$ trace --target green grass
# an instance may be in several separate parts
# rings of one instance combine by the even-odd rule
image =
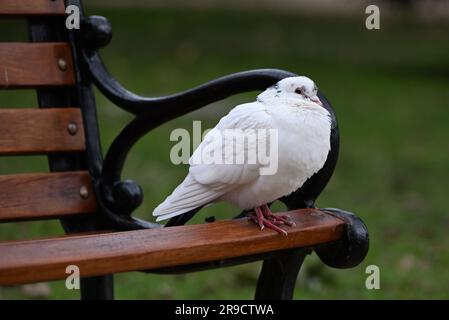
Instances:
[[[355,212],[365,221],[370,231],[371,245],[368,256],[360,266],[347,270],[334,270],[325,266],[313,255],[307,259],[298,281],[295,298],[331,299],[336,298],[382,299],[387,298],[411,299],[448,298],[449,234],[446,229],[449,224],[447,205],[449,114],[449,43],[447,39],[448,24],[423,24],[407,18],[383,20],[381,31],[366,31],[363,17],[346,18],[310,17],[295,14],[240,11],[183,11],[142,9],[117,11],[98,8],[89,13],[107,16],[114,26],[113,42],[100,52],[112,74],[129,89],[144,95],[161,95],[183,90],[222,75],[252,68],[273,67],[307,75],[314,79],[337,110],[341,132],[341,154],[335,174],[317,204],[322,207],[339,207]],[[188,167],[172,165],[169,159],[171,129],[182,127],[191,130],[193,120],[203,120],[203,128],[212,126],[235,104],[253,99],[255,92],[231,98],[166,124],[147,135],[133,150],[126,165],[124,177],[137,180],[145,189],[145,203],[138,209],[137,216],[150,219],[152,208],[164,199],[184,177]],[[252,298],[260,264],[253,264],[180,276],[163,276],[132,273],[116,275],[116,296],[120,299],[214,298],[235,299]],[[119,131],[131,118],[97,93],[102,143],[105,151]],[[19,239],[63,233],[56,221],[0,225],[0,239]],[[47,171],[45,157],[36,157],[31,160],[15,157],[0,159],[0,173]],[[36,106],[35,95],[32,91],[0,92],[2,106]],[[381,290],[365,289],[365,267],[371,264],[379,265],[381,272]],[[205,209],[196,219],[197,223],[209,215],[228,217],[237,210],[229,205],[221,204]],[[25,28],[16,28],[15,20],[2,24],[2,41],[24,37]],[[79,293],[66,290],[63,282],[52,282],[50,298],[77,298]],[[0,291],[0,298],[28,298],[19,287],[2,287]]]

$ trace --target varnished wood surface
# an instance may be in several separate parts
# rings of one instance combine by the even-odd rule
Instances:
[[[85,151],[85,146],[83,124],[80,110],[75,108],[27,109],[6,109],[0,108],[0,155],[41,154],[60,152],[68,152]]]
[[[64,0],[0,0],[0,16],[5,15],[16,15],[20,16],[25,15],[64,15],[65,11]]]
[[[0,184],[1,188],[0,197],[0,221],[28,220],[58,217],[77,214],[83,214],[94,213],[96,210],[96,202],[88,173],[83,171],[76,172],[44,173],[5,175],[0,176]],[[83,199],[80,194],[80,190],[83,186],[87,189],[89,196]]]
[[[56,42],[57,43],[0,43],[0,88],[20,88],[54,86],[62,86],[73,85],[75,81],[73,69],[73,64],[69,44]],[[65,67],[61,69],[60,65],[65,65]]]
[[[65,270],[68,265],[77,265],[80,269],[81,276],[90,276],[145,269],[145,270],[231,258],[297,247],[306,247],[338,240],[342,233],[345,224],[339,219],[318,210],[306,209],[288,212],[296,223],[296,227],[286,227],[290,235],[283,236],[269,229],[260,231],[254,223],[246,219],[220,221],[212,223],[146,230],[47,239],[12,242],[0,244],[0,284],[4,285],[62,279],[66,277]]]

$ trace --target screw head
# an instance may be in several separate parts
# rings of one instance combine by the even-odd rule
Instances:
[[[78,131],[78,127],[76,123],[74,122],[70,122],[67,127],[67,130],[70,135],[75,135]]]
[[[67,63],[66,59],[62,58],[59,58],[58,61],[58,66],[61,71],[65,71],[67,68]]]
[[[87,187],[85,186],[81,186],[79,192],[81,198],[83,199],[87,199],[89,196],[89,191]]]

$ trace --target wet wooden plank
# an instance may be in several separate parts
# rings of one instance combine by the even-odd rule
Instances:
[[[4,15],[5,16],[16,16],[39,15],[65,15],[65,9],[64,0],[0,0],[0,16]]]
[[[0,222],[20,220],[29,220],[58,217],[77,214],[87,214],[96,212],[96,202],[89,175],[86,171],[78,171],[76,172],[46,173],[18,174],[0,176],[0,184],[1,188],[0,197]],[[80,197],[80,188],[85,187],[89,196],[85,198]]]
[[[70,47],[68,43],[57,42],[51,43],[21,43],[0,43],[0,88],[6,89],[11,88],[19,88],[65,86],[72,85],[76,82],[73,70],[73,65]]]
[[[80,109],[74,108],[29,109],[4,109],[0,108],[0,155],[42,154],[68,152],[77,152],[85,150],[85,144],[83,123]]]

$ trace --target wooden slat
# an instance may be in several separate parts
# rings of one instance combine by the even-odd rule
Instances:
[[[68,265],[78,265],[81,276],[89,276],[139,270],[146,270],[232,258],[296,247],[306,247],[338,240],[341,236],[344,226],[343,221],[318,210],[306,209],[288,212],[298,226],[288,228],[289,235],[285,237],[269,229],[260,230],[254,223],[246,219],[222,221],[204,224],[155,229],[61,238],[12,242],[0,244],[0,285],[4,285],[62,279],[66,277],[65,270]]]
[[[0,43],[0,88],[20,88],[50,86],[74,85],[75,81],[70,46],[66,43]],[[59,63],[60,59],[64,59],[66,63],[65,70],[61,70]]]
[[[0,109],[0,155],[29,154],[44,154],[58,152],[75,152],[85,150],[85,145],[83,124],[80,110],[75,108],[54,108],[50,109]],[[69,125],[72,129],[76,127],[76,130],[69,131]]]
[[[0,176],[0,184],[1,188],[0,197],[0,221],[26,220],[59,217],[68,215],[92,213],[96,212],[96,203],[89,176],[87,172],[81,171],[76,172],[44,173],[9,175]],[[81,198],[80,193],[80,189],[83,185],[87,188],[89,195],[86,199]]]
[[[64,0],[0,0],[0,15],[64,15],[65,13]]]

